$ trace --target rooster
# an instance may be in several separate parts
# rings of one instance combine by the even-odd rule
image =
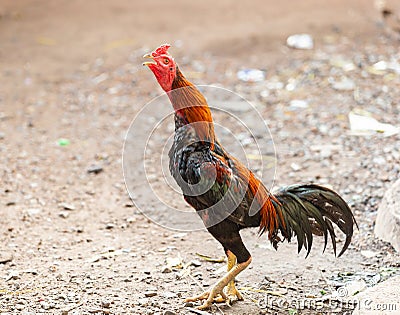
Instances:
[[[235,277],[250,265],[252,259],[251,255],[244,245],[239,233],[241,229],[249,227],[259,227],[260,234],[267,233],[269,240],[276,249],[279,242],[285,240],[289,242],[296,236],[298,244],[298,253],[304,246],[308,255],[311,249],[314,235],[323,236],[326,245],[330,236],[336,256],[336,239],[333,223],[345,234],[345,240],[339,256],[348,248],[353,234],[353,226],[356,222],[348,205],[338,194],[330,189],[314,184],[298,184],[285,187],[272,195],[257,177],[238,160],[227,152],[216,138],[211,112],[206,100],[197,87],[185,78],[174,59],[168,52],[170,45],[164,44],[145,56],[152,60],[142,63],[152,71],[161,87],[167,94],[174,110],[175,128],[174,141],[169,153],[169,164],[170,172],[181,189],[186,202],[196,210],[210,233],[223,246],[227,259],[227,273],[209,290],[197,296],[186,299],[186,301],[204,301],[198,309],[207,309],[215,302],[225,302],[230,304],[234,301],[243,299],[234,282]]]

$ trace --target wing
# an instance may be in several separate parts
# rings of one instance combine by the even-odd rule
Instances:
[[[185,194],[185,200],[195,208],[207,226],[213,225],[227,219],[245,227],[248,216],[247,183],[243,183],[242,179],[235,175],[226,158],[212,151],[204,152],[201,154],[195,153],[189,157],[186,170],[187,179],[190,189],[190,193]]]

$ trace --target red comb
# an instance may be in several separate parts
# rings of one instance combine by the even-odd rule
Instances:
[[[168,44],[163,44],[150,54],[154,57],[156,57],[163,54],[167,54],[168,49],[172,46]]]

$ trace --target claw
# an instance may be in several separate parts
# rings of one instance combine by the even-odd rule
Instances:
[[[225,303],[229,306],[232,306],[233,302],[243,300],[243,298],[239,291],[235,287],[234,283],[229,283],[227,287],[226,293],[223,291],[215,287],[209,291],[203,292],[202,294],[192,297],[185,299],[185,302],[193,302],[206,300],[202,305],[196,308],[201,310],[208,309],[212,303]]]
[[[193,302],[201,300],[205,300],[203,304],[197,308],[200,310],[202,310],[210,308],[213,302],[218,302],[216,303],[225,302],[230,306],[233,302],[239,300],[243,300],[242,296],[236,288],[234,284],[234,278],[243,270],[249,265],[251,261],[251,256],[247,261],[237,264],[233,267],[232,266],[228,266],[229,271],[223,278],[218,281],[210,291],[207,291],[197,296],[188,298],[184,301],[189,302]],[[226,287],[226,293],[222,290]]]

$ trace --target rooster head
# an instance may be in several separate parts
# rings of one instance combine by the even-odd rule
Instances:
[[[148,66],[149,68],[154,74],[158,82],[165,92],[169,92],[172,88],[172,84],[175,78],[176,74],[176,64],[173,58],[168,54],[169,44],[163,44],[152,52],[143,56],[145,58],[149,58],[153,60],[151,61],[142,63],[144,66]]]

